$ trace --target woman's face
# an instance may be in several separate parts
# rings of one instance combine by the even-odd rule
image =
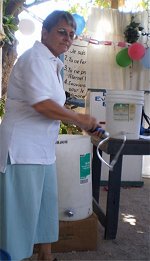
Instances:
[[[48,32],[44,27],[42,30],[42,42],[56,57],[65,52],[68,51],[68,50],[72,43],[74,39],[75,33],[74,29],[69,25],[68,25],[64,19],[63,19],[54,27],[52,28],[50,32]]]

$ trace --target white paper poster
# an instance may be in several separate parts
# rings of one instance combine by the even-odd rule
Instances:
[[[64,55],[64,89],[72,95],[78,98],[84,98],[86,94],[87,90],[86,85],[86,73],[87,53],[87,43],[83,43],[83,41],[76,40],[72,46],[70,48]]]

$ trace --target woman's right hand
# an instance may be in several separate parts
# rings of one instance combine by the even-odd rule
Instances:
[[[87,134],[89,134],[91,130],[91,136],[94,132],[94,131],[97,127],[101,127],[101,126],[97,121],[95,117],[91,116],[88,114],[84,114],[78,113],[77,118],[77,123],[76,123],[79,127],[89,133]]]

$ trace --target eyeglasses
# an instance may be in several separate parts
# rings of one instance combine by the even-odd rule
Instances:
[[[62,28],[61,28],[56,31],[62,36],[69,37],[71,41],[72,40],[73,41],[76,37],[75,33],[73,32],[68,33],[66,29]]]

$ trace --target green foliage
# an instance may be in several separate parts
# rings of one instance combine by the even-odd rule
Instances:
[[[94,5],[100,7],[106,8],[110,8],[111,6],[111,0],[95,0]]]
[[[0,100],[0,118],[2,118],[5,112],[5,100],[6,99],[2,98]]]
[[[10,15],[5,16],[4,14],[3,19],[3,27],[5,35],[6,35],[4,39],[4,42],[10,45],[14,45],[13,44],[16,39],[14,33],[14,32],[18,30],[18,26],[17,26],[15,17],[11,15]]]
[[[70,9],[68,11],[72,13],[76,13],[82,15],[85,19],[85,21],[88,17],[89,1],[86,1],[88,2],[84,4],[84,7],[79,3],[72,5]],[[93,6],[106,8],[110,8],[111,6],[111,0],[94,0],[96,1],[92,1],[91,6],[93,5]]]
[[[61,122],[60,127],[59,135],[60,134],[71,134],[75,135],[76,134],[77,135],[78,134],[82,135],[82,131],[78,126],[71,124]]]
[[[150,0],[143,0],[137,5],[139,6],[146,10],[148,10],[148,8],[150,4]]]
[[[83,8],[79,3],[74,5],[68,10],[68,11],[73,14],[75,13],[78,14],[82,16],[86,19],[88,18],[88,7],[86,4]]]
[[[13,45],[16,40],[14,32],[18,30],[18,27],[16,19],[13,15],[6,15],[6,8],[9,2],[9,0],[4,0],[3,5],[3,27],[5,35],[5,37],[3,41],[9,45]]]
[[[139,25],[141,24],[134,21],[135,17],[133,15],[131,18],[131,21],[129,25],[127,25],[124,32],[125,38],[128,43],[132,43],[136,42],[139,38],[140,34],[139,35],[139,31],[142,31],[144,28]]]

